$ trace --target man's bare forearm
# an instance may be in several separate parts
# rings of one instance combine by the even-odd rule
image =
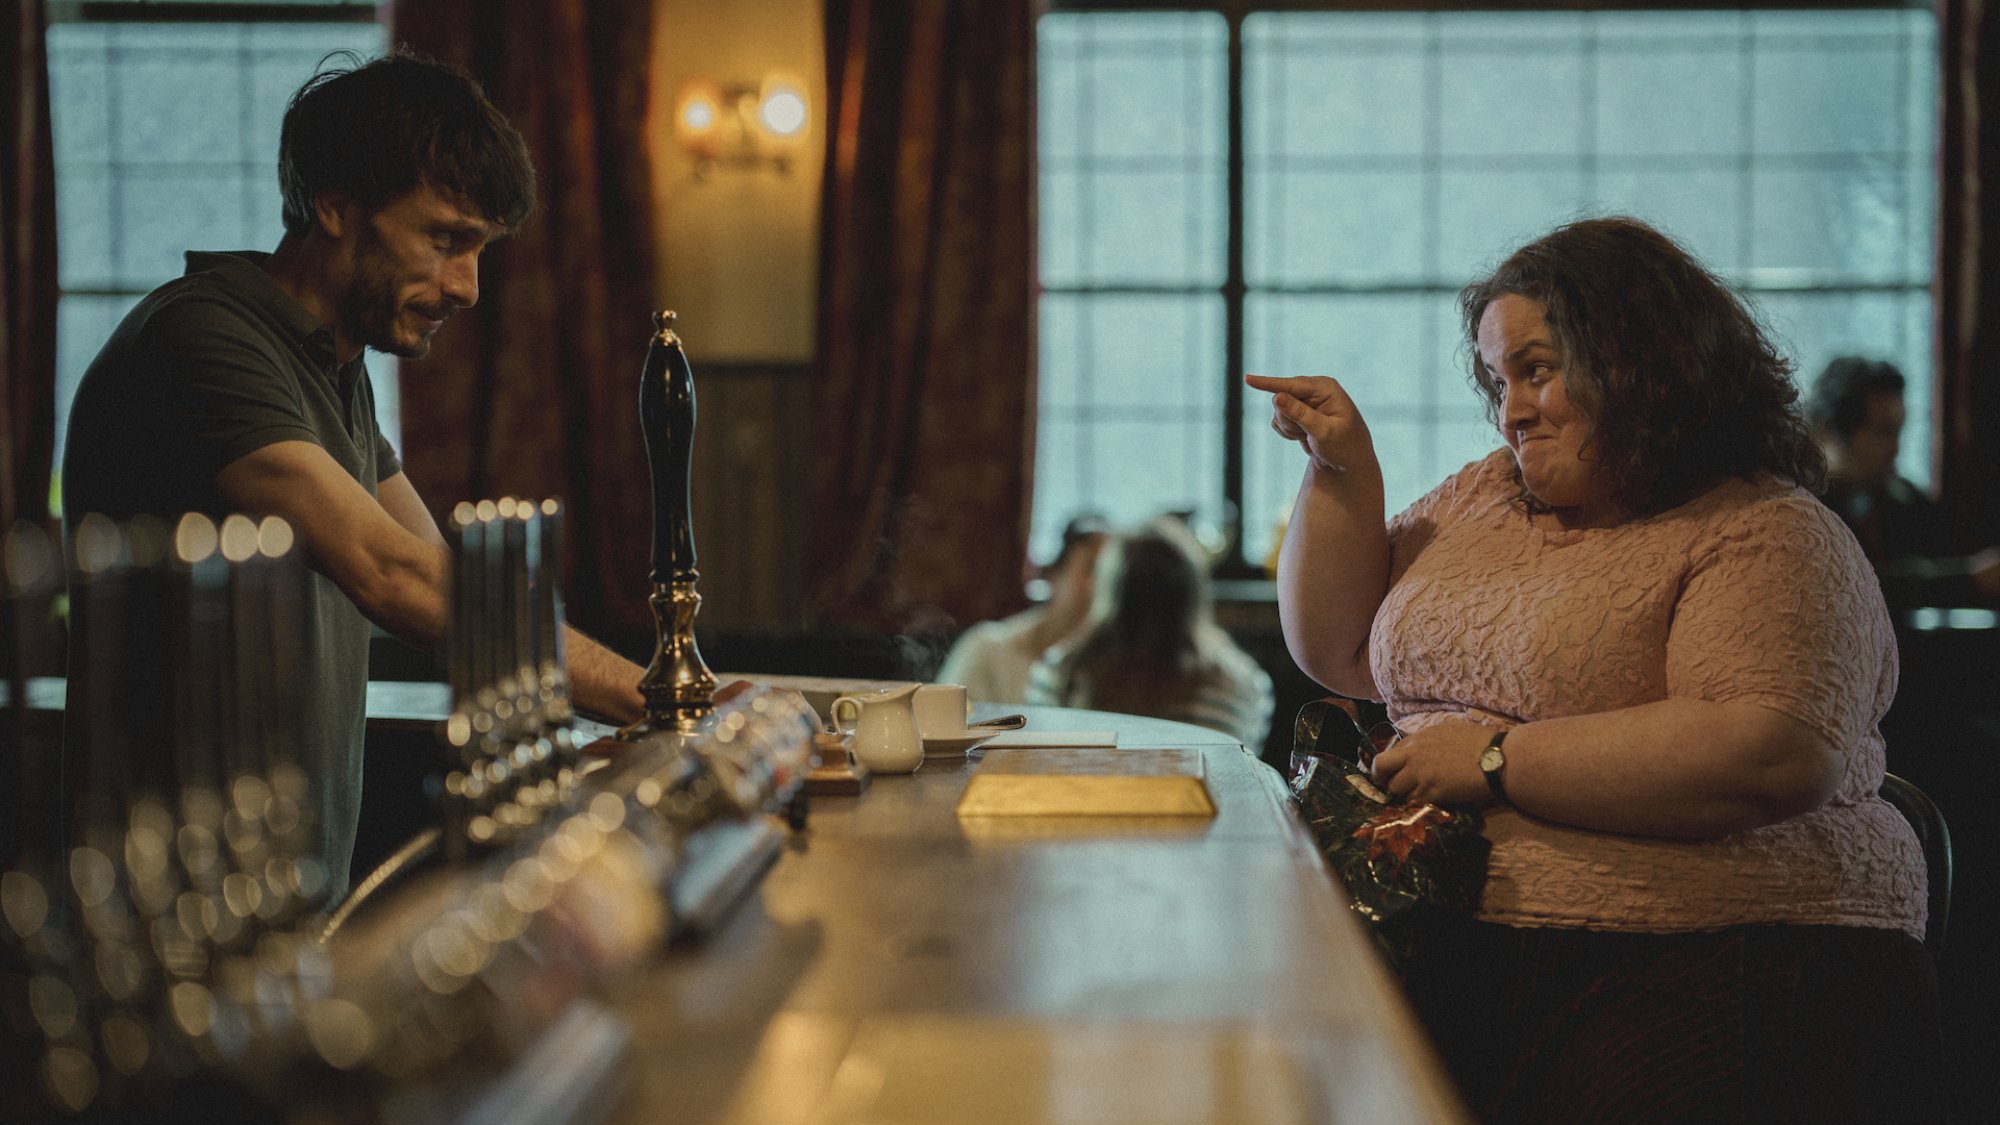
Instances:
[[[644,714],[644,701],[638,687],[644,669],[572,627],[565,627],[566,659],[576,708],[588,717],[622,726],[638,720]]]

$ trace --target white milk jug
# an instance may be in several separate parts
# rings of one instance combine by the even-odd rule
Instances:
[[[840,697],[833,702],[830,713],[835,725],[845,733],[852,729],[854,757],[872,772],[886,774],[907,774],[915,771],[923,761],[924,752],[913,704],[919,685],[915,683],[877,693]]]

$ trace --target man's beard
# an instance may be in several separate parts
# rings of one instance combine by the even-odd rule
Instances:
[[[380,352],[408,359],[423,359],[430,349],[430,337],[419,334],[413,340],[399,337],[396,330],[406,306],[401,301],[396,280],[390,272],[378,269],[373,260],[364,259],[339,305],[339,314],[350,336],[365,346]]]

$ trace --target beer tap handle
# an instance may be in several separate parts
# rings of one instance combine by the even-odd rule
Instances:
[[[445,662],[453,715],[469,718],[473,694],[471,658],[472,599],[471,548],[472,527],[475,517],[472,503],[460,502],[448,519],[445,533],[451,553],[451,591]]]
[[[657,588],[693,578],[697,560],[691,530],[691,490],[692,438],[696,419],[693,377],[682,343],[673,328],[676,314],[665,310],[654,313],[656,331],[648,349],[640,390],[640,415],[651,474],[654,514],[651,580]]]
[[[563,510],[559,500],[547,499],[542,502],[538,529],[540,573],[537,582],[539,593],[537,604],[540,670],[543,691],[548,695],[551,720],[557,723],[568,723],[572,713],[566,664],[565,621],[560,589]]]
[[[532,730],[540,724],[540,694],[537,690],[540,670],[534,655],[534,605],[529,601],[534,580],[531,574],[535,508],[533,500],[516,500],[502,515],[506,537],[506,683],[514,701],[514,737],[532,737]]]
[[[82,684],[72,684],[69,722],[76,722],[77,700],[82,701],[85,761],[79,765],[82,801],[62,811],[71,821],[64,835],[73,836],[76,827],[116,817],[132,787],[166,789],[172,782],[172,765],[157,753],[134,755],[132,747],[170,745],[161,738],[172,730],[167,720],[175,693],[164,689],[159,677],[173,674],[159,668],[133,669],[129,651],[136,633],[131,592],[133,581],[122,530],[108,518],[94,513],[84,516],[70,536],[73,626],[82,659],[70,662]],[[147,623],[161,626],[164,613]],[[149,639],[157,643],[163,638],[157,631]]]
[[[239,513],[225,517],[219,529],[219,550],[223,560],[224,612],[218,631],[227,635],[227,642],[220,645],[219,700],[220,778],[225,787],[233,784],[236,778],[258,772],[265,734],[261,721],[266,705],[261,683],[262,670],[253,654],[271,625],[264,617],[257,522]]]
[[[503,662],[500,657],[502,613],[500,607],[503,585],[503,547],[497,500],[481,500],[475,506],[479,531],[475,556],[478,572],[475,585],[475,688],[484,722],[475,716],[484,736],[493,732],[500,695]]]
[[[651,608],[656,624],[657,648],[638,686],[645,700],[645,719],[620,733],[626,739],[648,731],[691,731],[712,713],[716,679],[699,657],[692,624],[700,605],[690,504],[695,399],[692,373],[680,340],[673,328],[675,313],[662,311],[655,313],[655,330],[647,354],[640,387],[641,418],[652,476],[654,507]]]

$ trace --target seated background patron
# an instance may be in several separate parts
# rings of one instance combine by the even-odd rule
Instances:
[[[1334,378],[1247,379],[1274,396],[1274,430],[1302,446],[1308,462],[1279,563],[1279,602],[1288,643],[1301,668],[1341,694],[1383,700],[1404,737],[1374,759],[1375,776],[1397,797],[1483,808],[1492,855],[1480,909],[1422,933],[1404,969],[1406,991],[1477,1117],[1487,1121],[1936,1121],[1944,1111],[1935,975],[1923,946],[1926,870],[1912,829],[1878,794],[1886,766],[1879,724],[1898,682],[1894,639],[1878,585],[1851,533],[1810,492],[1825,471],[1784,359],[1725,285],[1666,236],[1631,218],[1573,222],[1519,249],[1459,298],[1471,376],[1505,442],[1385,523],[1382,472],[1363,415]]]
[[[1979,549],[1968,533],[1954,525],[1948,513],[1922,490],[1895,472],[1905,418],[1905,375],[1891,363],[1847,355],[1831,361],[1816,379],[1808,411],[1829,466],[1822,498],[1854,532],[1882,584],[1886,600],[1894,611],[1928,605],[1949,606],[2000,602],[2000,548]]]
[[[1031,670],[1026,701],[1149,716],[1195,724],[1228,733],[1256,752],[1265,741],[1272,715],[1273,694],[1270,676],[1213,621],[1205,557],[1194,535],[1180,520],[1168,517],[1115,537],[1104,548],[1097,565],[1096,593],[1085,628],[1073,642],[1047,651]]]
[[[1066,525],[1057,555],[1041,572],[1047,587],[1046,601],[1001,620],[976,623],[965,631],[950,649],[936,677],[939,682],[963,684],[974,701],[1024,703],[1030,668],[1048,648],[1069,639],[1086,620],[1092,601],[1094,568],[1109,531],[1108,522],[1096,515],[1076,516]]]

